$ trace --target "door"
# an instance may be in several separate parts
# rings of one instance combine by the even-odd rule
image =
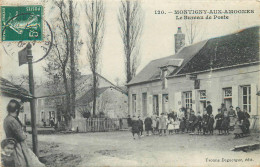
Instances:
[[[164,113],[168,112],[168,94],[163,94],[162,99],[162,103],[163,101],[162,106],[162,112]]]
[[[142,111],[143,117],[147,117],[147,93],[142,93]]]
[[[158,95],[154,95],[153,98],[153,114],[160,116],[159,115],[159,100],[158,102],[159,98],[158,100]]]

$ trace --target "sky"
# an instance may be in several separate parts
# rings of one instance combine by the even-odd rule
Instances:
[[[176,20],[175,10],[254,10],[254,13],[246,14],[228,14],[229,19],[213,19],[207,20],[205,19],[196,21],[198,29],[198,34],[194,41],[195,43],[199,41],[220,36],[235,32],[241,29],[257,25],[259,22],[259,2],[251,0],[245,1],[214,1],[212,0],[208,1],[204,0],[196,1],[184,0],[180,1],[166,0],[142,0],[141,3],[144,14],[143,31],[140,42],[141,42],[140,53],[141,60],[140,65],[137,70],[137,73],[148,64],[152,60],[172,55],[174,55],[174,35],[177,31],[177,27],[182,27],[182,32],[185,33],[185,25],[190,21],[186,20]],[[123,43],[119,32],[118,15],[118,9],[121,2],[117,0],[105,0],[105,6],[106,12],[104,41],[100,57],[100,74],[115,84],[115,78],[119,78],[120,82],[124,83],[126,79],[125,75]],[[84,42],[79,55],[79,71],[83,74],[90,74],[90,69],[89,64],[87,59],[86,44],[84,41],[86,40],[86,17],[84,9],[84,2],[82,1],[75,1],[77,4],[78,14],[77,21],[80,26],[80,36]],[[4,48],[9,44],[6,42],[2,42],[0,50],[2,67],[2,76],[6,78],[11,75],[15,75],[28,74],[28,70],[27,65],[19,66],[17,60],[17,56],[11,56],[5,53]],[[51,0],[47,1],[39,1],[39,3],[44,4],[44,17],[46,21],[51,22],[52,18],[57,14],[57,10],[50,9],[53,5]],[[34,75],[39,78],[46,80],[46,74],[43,70],[43,66],[47,66],[45,60],[34,64]],[[33,51],[34,59],[40,58],[38,57],[44,54],[40,52],[36,48]],[[154,14],[157,10],[162,11],[162,10],[167,14]],[[187,16],[207,16],[205,15],[193,14]],[[7,4],[11,2],[4,0],[2,4]],[[51,26],[52,27],[57,26],[52,21]],[[20,48],[11,49],[17,52]],[[35,5],[36,1],[30,1]],[[14,48],[16,44],[12,43]],[[186,38],[187,46],[188,43]],[[29,1],[25,3],[30,3]]]

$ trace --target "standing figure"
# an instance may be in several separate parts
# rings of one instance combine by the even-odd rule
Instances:
[[[249,134],[250,133],[249,129],[250,125],[250,120],[249,122],[250,115],[248,114],[246,109],[245,108],[243,114],[244,114],[242,122],[242,130],[244,134]]]
[[[25,141],[27,137],[22,128],[23,127],[21,122],[18,117],[20,112],[22,108],[21,104],[16,100],[12,99],[8,104],[7,108],[8,114],[4,120],[4,127],[5,133],[7,138],[12,138],[16,141],[16,145],[14,153],[15,165],[15,166],[22,167],[32,167],[37,166],[41,167],[46,165],[41,163],[35,155],[28,147]]]
[[[230,119],[230,129],[232,129],[233,131],[235,123],[236,119],[236,113],[234,109],[233,110],[233,106],[230,106],[230,108],[228,112],[228,115]]]
[[[204,114],[202,120],[203,134],[204,135],[208,133],[208,128],[209,114],[208,116],[207,112],[204,112]]]
[[[197,127],[198,134],[200,134],[202,129],[202,118],[200,114],[200,112],[198,112],[197,115],[196,127]]]
[[[174,127],[174,119],[171,117],[169,117],[168,122],[168,127],[169,135],[173,133]]]
[[[133,118],[131,122],[132,130],[133,139],[135,139],[135,134],[137,134],[140,139],[140,135],[139,131],[140,133],[139,128],[139,119],[138,121],[134,115]]]
[[[174,120],[173,125],[174,125],[174,129],[175,133],[178,133],[180,128],[180,122],[179,118],[176,118],[176,120]]]
[[[239,138],[243,136],[243,132],[241,128],[242,125],[238,118],[237,117],[235,124],[233,134],[234,132],[235,137],[233,138]]]
[[[155,116],[154,114],[152,117],[152,133],[155,134],[156,130],[157,118],[156,114]]]
[[[218,113],[215,117],[216,121],[216,125],[215,129],[219,131],[219,135],[222,134],[222,126],[223,116],[221,112],[221,109],[218,109]]]
[[[224,114],[227,110],[225,104],[223,103],[221,103],[221,112],[223,116]]]
[[[214,130],[213,126],[215,121],[214,118],[213,114],[211,114],[209,118],[208,125],[208,129],[210,134],[213,135],[213,128]]]
[[[221,125],[222,129],[223,131],[224,129],[224,134],[227,135],[229,134],[229,126],[230,120],[227,113],[225,112],[227,111],[224,111],[224,115],[222,123],[222,127]]]
[[[142,137],[143,135],[142,136],[143,130],[143,122],[140,116],[138,116],[138,120],[139,126],[138,124],[140,136]]]
[[[156,118],[156,133],[159,134],[159,125],[160,121],[158,115]]]
[[[212,109],[213,111],[212,106],[210,101],[207,101],[207,105],[206,110],[208,115],[210,116],[212,113]]]
[[[153,123],[152,119],[148,116],[145,120],[144,122],[145,126],[145,129],[147,134],[145,135],[149,136],[149,131],[152,131],[152,123]]]
[[[195,130],[196,120],[197,122],[197,117],[196,117],[194,112],[192,109],[191,112],[188,122],[190,124],[188,125],[189,129],[193,134]]]
[[[164,113],[161,113],[161,115],[159,119],[159,126],[160,134],[161,136],[163,131],[165,136],[166,134],[166,127],[167,121]]]
[[[240,108],[238,107],[236,107],[237,115],[239,121],[242,121],[244,119],[244,115]]]
[[[131,115],[128,115],[127,122],[129,130],[131,130],[132,124],[132,120],[130,116]]]

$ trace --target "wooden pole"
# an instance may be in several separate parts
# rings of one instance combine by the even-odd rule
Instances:
[[[31,49],[32,45],[30,43],[26,45],[27,49],[27,58],[28,62],[29,78],[29,88],[30,92],[33,97],[33,98],[30,102],[31,118],[32,136],[33,151],[38,158],[38,146],[37,135],[36,118],[36,112],[34,94],[34,84],[33,71],[32,58],[33,58]]]

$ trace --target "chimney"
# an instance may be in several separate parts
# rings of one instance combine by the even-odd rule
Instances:
[[[177,53],[185,44],[185,34],[182,33],[181,27],[178,27],[177,33],[173,36],[175,36],[175,53]]]

